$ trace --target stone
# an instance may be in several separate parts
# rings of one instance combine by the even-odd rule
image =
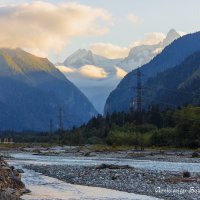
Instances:
[[[19,200],[21,195],[23,194],[23,190],[26,191],[25,185],[24,184],[21,180],[21,174],[16,170],[14,166],[9,166],[7,162],[1,158],[0,165],[0,200]]]
[[[21,169],[15,169],[19,172],[17,173],[23,173],[25,172]]]
[[[111,179],[112,177],[112,180],[115,180],[121,176],[122,175],[117,174],[113,174],[115,175],[112,175]]]
[[[104,163],[96,167],[96,169],[132,169],[134,168],[128,165],[120,165],[108,164],[104,164]]]

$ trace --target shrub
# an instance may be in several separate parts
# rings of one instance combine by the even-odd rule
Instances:
[[[186,178],[192,177],[191,176],[190,172],[186,171],[183,172],[183,177]]]
[[[198,158],[199,157],[199,153],[197,152],[193,152],[192,154],[192,158]]]
[[[112,145],[134,145],[136,140],[135,138],[135,134],[133,132],[129,132],[115,131],[111,131],[108,136],[106,140],[107,144]]]
[[[101,138],[94,136],[89,138],[88,137],[87,144],[103,144],[103,140]]]

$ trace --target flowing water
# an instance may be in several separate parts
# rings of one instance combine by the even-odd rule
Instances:
[[[25,172],[23,175],[23,180],[27,187],[33,192],[23,196],[23,200],[126,200],[156,200],[157,198],[145,196],[146,195],[138,195],[131,193],[122,192],[108,189],[93,187],[75,185],[66,183],[57,179],[48,177],[40,174],[31,170],[23,169]],[[31,164],[42,165],[74,165],[87,166],[98,165],[103,163],[123,165],[129,165],[137,168],[155,170],[180,171],[188,170],[192,172],[200,172],[200,165],[197,163],[173,163],[158,161],[150,161],[144,160],[142,161],[130,159],[102,158],[69,157],[55,156],[46,156],[32,155],[29,153],[16,153],[11,155],[16,159],[9,161],[11,165],[14,165],[18,168],[23,168],[23,165]]]
[[[162,170],[168,171],[181,172],[185,171],[196,172],[200,172],[200,164],[198,163],[194,163],[172,162],[156,161],[142,160],[126,159],[112,158],[104,158],[90,157],[92,158],[84,157],[74,157],[52,156],[32,155],[29,153],[17,153],[15,154],[11,154],[11,156],[15,157],[21,164],[25,164],[50,165],[54,164],[55,165],[71,165],[88,166],[99,165],[103,163],[111,164],[124,165],[128,165],[132,166],[136,168],[143,169],[151,170],[164,171]]]
[[[24,175],[23,180],[28,188],[33,192],[31,193],[23,196],[23,200],[156,200],[156,198],[146,196],[142,195],[139,195],[123,192],[107,189],[94,187],[82,186],[70,184],[58,180],[54,178],[47,177],[33,171],[29,170],[25,170],[25,174]]]
[[[22,181],[25,183],[26,187],[32,191],[31,194],[23,195],[22,199],[25,200],[159,200],[156,198],[143,195],[137,195],[137,194],[118,191],[107,189],[96,187],[92,187],[69,184],[54,178],[48,177],[34,171],[23,168],[24,164],[56,164],[58,163],[53,161],[60,158],[54,157],[54,159],[51,157],[41,157],[41,163],[39,158],[29,154],[22,156],[22,154],[15,154],[16,160],[12,160],[8,161],[10,165],[14,165],[16,168],[20,168],[24,170],[25,174],[22,174]],[[28,155],[29,159],[25,157]],[[74,161],[71,160],[70,163]]]

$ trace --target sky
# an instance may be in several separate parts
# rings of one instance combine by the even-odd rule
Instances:
[[[71,0],[61,1],[63,0],[39,1],[21,0],[17,1],[9,0],[0,0],[0,47],[6,47],[13,48],[20,47],[38,56],[47,57],[53,62],[62,62],[72,53],[78,49],[83,48],[89,49],[98,54],[112,58],[126,57],[131,47],[143,44],[153,44],[163,40],[168,31],[172,28],[184,34],[199,31],[200,27],[199,18],[200,20],[200,11],[199,13],[200,4],[200,0],[107,0],[79,0],[75,1]]]

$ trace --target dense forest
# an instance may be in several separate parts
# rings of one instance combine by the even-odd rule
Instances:
[[[188,105],[182,108],[167,108],[162,110],[157,106],[150,106],[147,111],[143,111],[140,115],[137,112],[131,111],[127,113],[123,112],[117,113],[113,113],[110,117],[109,115],[105,116],[99,115],[91,119],[88,123],[83,125],[80,127],[65,131],[59,130],[53,133],[33,133],[29,132],[19,133],[5,131],[1,133],[1,137],[12,137],[15,142],[24,143],[48,143],[72,145],[101,144],[116,146],[134,146],[135,148],[156,147],[165,147],[192,148],[196,148],[200,147],[200,107]],[[140,116],[143,121],[137,121]]]

